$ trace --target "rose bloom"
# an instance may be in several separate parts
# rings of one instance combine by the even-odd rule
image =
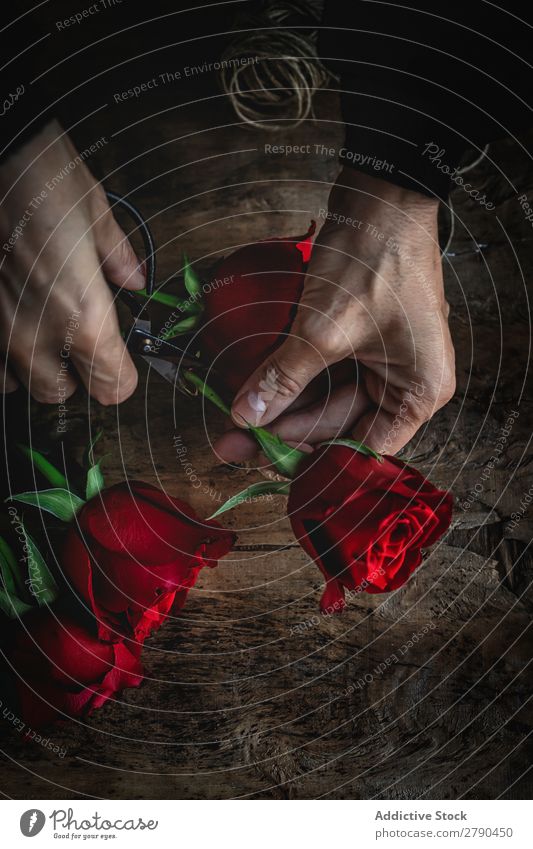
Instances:
[[[40,728],[57,719],[88,715],[125,688],[139,686],[144,675],[139,659],[141,645],[133,642],[102,643],[83,625],[60,611],[41,609],[26,615],[12,630],[6,650],[6,655],[14,670],[15,687],[20,715],[29,728]]]
[[[301,462],[297,476],[291,483],[288,504],[288,512],[294,533],[302,546],[318,565],[327,583],[321,601],[321,610],[326,613],[343,610],[345,590],[360,592],[379,593],[394,590],[403,585],[422,561],[421,549],[435,543],[450,525],[452,513],[452,495],[436,488],[415,469],[390,456],[384,456],[383,463],[341,444],[322,447]]]
[[[307,234],[301,237],[270,239],[242,247],[218,263],[214,270],[210,286],[204,295],[205,321],[201,334],[202,352],[207,360],[212,359],[217,373],[221,375],[224,387],[233,395],[249,376],[278,345],[282,340],[281,334],[288,332],[302,291],[307,265],[311,252],[311,237],[314,230],[314,221]]]
[[[134,481],[122,483],[103,491],[84,506],[68,532],[61,559],[62,568],[68,580],[97,618],[99,639],[115,640],[127,635],[141,641],[164,620],[172,604],[181,609],[190,588],[194,586],[200,570],[205,566],[215,567],[219,558],[229,552],[236,538],[234,534],[222,528],[217,522],[200,520],[188,504],[148,484]]]

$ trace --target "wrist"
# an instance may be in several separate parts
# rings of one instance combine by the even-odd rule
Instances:
[[[365,198],[368,203],[385,203],[407,212],[410,216],[427,218],[436,217],[439,209],[439,200],[396,184],[392,182],[361,172],[349,167],[343,167],[337,179],[337,187],[345,189],[353,203],[357,203],[361,198]]]
[[[18,148],[11,153],[0,165],[0,181],[4,184],[11,184],[13,176],[19,178],[26,170],[35,166],[46,151],[61,135],[63,131],[58,121],[54,119],[41,128],[37,133],[29,138]]]

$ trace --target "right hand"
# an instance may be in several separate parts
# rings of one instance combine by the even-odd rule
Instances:
[[[247,423],[268,427],[289,443],[303,448],[348,434],[381,453],[394,454],[401,450],[424,423],[453,396],[455,388],[455,357],[449,328],[437,229],[438,201],[350,168],[344,168],[330,194],[329,215],[316,240],[299,304],[289,335],[241,387],[232,405],[233,423],[242,429],[226,432],[214,446],[219,457],[229,463],[249,459],[257,447],[246,429]],[[358,364],[358,376],[323,388],[321,396],[304,398],[323,369],[352,360]]]
[[[105,405],[119,403],[132,395],[137,383],[137,372],[121,337],[112,294],[106,281],[128,289],[141,289],[146,285],[142,268],[126,236],[113,217],[104,192],[82,161],[69,167],[78,154],[73,144],[57,122],[52,122],[0,166],[0,243],[3,259],[0,268],[0,392],[15,390],[20,380],[38,402],[60,403],[74,392],[78,377],[96,400]],[[59,369],[65,360],[76,369]],[[65,349],[66,336],[73,336],[69,349]],[[75,311],[80,311],[76,321],[69,320]]]

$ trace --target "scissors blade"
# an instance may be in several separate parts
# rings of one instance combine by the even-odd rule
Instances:
[[[143,358],[156,372],[183,394],[187,396],[196,396],[198,393],[198,389],[189,384],[182,376],[183,367],[170,361],[145,355]]]
[[[149,356],[143,356],[143,359],[160,375],[171,384],[181,386],[180,369],[178,365],[167,360]]]
[[[148,319],[141,319],[136,317],[133,322],[133,327],[142,332],[151,333],[151,321]]]

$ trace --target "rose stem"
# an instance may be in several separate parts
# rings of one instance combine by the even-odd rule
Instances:
[[[181,376],[197,388],[198,388],[201,393],[224,413],[228,416],[230,416],[230,410],[220,396],[197,375],[191,371],[184,370]]]

